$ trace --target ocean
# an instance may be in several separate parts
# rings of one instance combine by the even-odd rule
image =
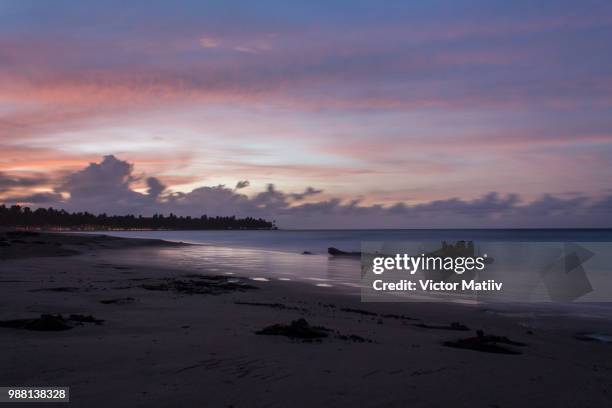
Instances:
[[[104,231],[103,234],[125,237],[154,238],[172,241],[228,247],[256,249],[294,253],[310,252],[316,254],[327,254],[327,247],[334,247],[347,251],[360,251],[362,242],[446,241],[466,240],[492,242],[612,242],[612,229],[415,229],[411,230],[287,230],[263,231]]]

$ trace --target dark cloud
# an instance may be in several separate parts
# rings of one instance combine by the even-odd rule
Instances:
[[[91,163],[83,169],[67,176],[55,189],[55,193],[65,193],[70,197],[66,200],[55,204],[72,211],[83,210],[94,212],[123,213],[135,213],[148,212],[156,206],[159,193],[163,190],[163,185],[155,178],[147,179],[148,190],[149,194],[143,194],[132,190],[132,183],[137,180],[133,174],[133,167],[130,163],[120,160],[111,155],[104,157],[100,163]]]
[[[48,178],[44,176],[23,177],[10,175],[0,172],[0,192],[8,191],[15,188],[28,187],[33,187],[43,185],[49,182]]]
[[[150,177],[146,179],[146,183],[148,188],[147,190],[147,194],[151,197],[159,197],[161,194],[166,188],[166,186],[158,179],[154,177]]]
[[[245,188],[249,186],[250,186],[250,182],[247,180],[241,180],[236,183],[235,189],[237,190]]]
[[[480,227],[596,227],[612,226],[612,195],[596,198],[580,194],[573,194],[565,197],[546,194],[533,201],[525,202],[516,194],[503,194],[491,192],[475,199],[452,198],[413,205],[398,203],[388,206],[362,204],[360,200],[345,201],[335,198],[312,202],[298,203],[305,198],[318,195],[322,191],[310,187],[300,193],[288,193],[278,190],[272,183],[263,191],[251,196],[239,193],[238,186],[244,186],[249,182],[239,181],[234,189],[221,185],[200,187],[186,193],[178,192],[166,192],[166,186],[154,176],[146,179],[147,193],[139,193],[131,188],[135,180],[132,165],[113,156],[105,156],[100,163],[92,163],[83,169],[67,176],[56,188],[55,193],[44,193],[4,199],[7,203],[18,202],[30,203],[35,206],[53,206],[75,211],[105,212],[115,214],[131,213],[149,215],[156,213],[173,213],[181,215],[228,215],[264,217],[277,220],[282,228],[375,228]]]
[[[290,194],[290,197],[297,201],[303,200],[307,197],[319,194],[323,192],[324,191],[319,189],[315,189],[312,187],[307,187],[305,191],[301,193],[294,193]]]
[[[481,197],[470,201],[466,201],[459,198],[453,198],[445,200],[438,200],[423,204],[417,205],[411,208],[405,208],[409,212],[411,211],[419,213],[452,213],[472,216],[476,216],[505,213],[516,208],[520,203],[520,197],[516,194],[510,194],[503,196],[496,192],[491,192]]]

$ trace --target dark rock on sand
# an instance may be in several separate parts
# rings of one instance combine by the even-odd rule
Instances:
[[[509,354],[514,355],[521,354],[521,352],[515,349],[506,346],[506,345],[513,346],[525,346],[524,343],[513,341],[504,336],[489,335],[485,335],[483,331],[479,330],[476,337],[472,337],[451,341],[447,341],[443,343],[445,346],[449,347],[472,350],[482,352],[502,354]]]

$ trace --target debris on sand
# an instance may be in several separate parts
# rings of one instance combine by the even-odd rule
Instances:
[[[246,283],[242,280],[237,278],[232,278],[225,276],[190,275],[188,279],[174,278],[169,278],[163,279],[155,283],[149,283],[141,285],[143,289],[155,291],[172,291],[184,294],[197,294],[216,295],[234,292],[241,292],[253,289],[257,289],[257,287]]]
[[[483,352],[503,354],[510,354],[514,355],[521,354],[521,352],[515,349],[506,346],[506,345],[513,346],[525,346],[525,344],[511,340],[504,336],[489,335],[485,335],[483,331],[479,330],[478,329],[476,337],[472,337],[444,342],[443,345],[449,347],[465,349]]]
[[[127,297],[123,298],[119,298],[113,299],[101,300],[100,303],[108,305],[109,304],[121,304],[119,305],[128,304],[135,302],[135,299],[131,297]]]
[[[413,326],[422,328],[433,329],[446,330],[465,331],[469,331],[470,329],[469,327],[459,322],[453,322],[449,325],[432,325],[424,323],[419,323],[413,324]]]
[[[41,314],[40,318],[28,319],[17,319],[0,321],[0,327],[38,331],[63,331],[72,329],[75,323],[80,326],[84,323],[94,323],[98,325],[105,321],[103,320],[97,319],[90,315],[71,315],[66,319],[60,314]]]
[[[301,339],[305,341],[319,340],[328,336],[329,329],[318,326],[311,326],[305,319],[301,318],[297,320],[293,320],[290,324],[277,324],[269,326],[255,333],[259,335],[276,335],[285,336],[294,339]]]

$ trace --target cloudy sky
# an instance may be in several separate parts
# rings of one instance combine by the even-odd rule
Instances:
[[[612,3],[608,1],[334,1],[268,1],[250,2],[220,1],[4,1],[0,8],[0,202],[113,212],[256,213],[280,219],[282,226],[604,226],[612,226]]]

